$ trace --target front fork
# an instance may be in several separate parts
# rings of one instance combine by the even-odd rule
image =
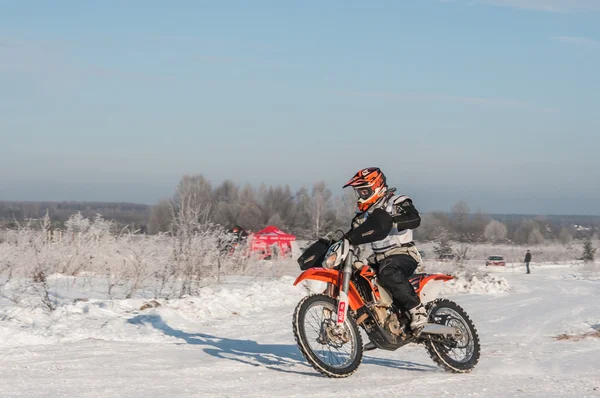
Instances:
[[[343,330],[343,324],[347,316],[348,308],[348,295],[349,287],[352,271],[352,251],[346,257],[342,270],[342,284],[338,297],[337,325],[338,330]]]

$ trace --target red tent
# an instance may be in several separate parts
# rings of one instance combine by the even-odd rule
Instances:
[[[271,257],[273,254],[271,248],[274,246],[278,248],[281,256],[285,256],[291,252],[291,242],[296,240],[295,236],[286,233],[274,226],[267,226],[267,227],[251,235],[251,250],[254,252],[261,252],[266,257]]]

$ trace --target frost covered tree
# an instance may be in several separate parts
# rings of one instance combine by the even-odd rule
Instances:
[[[65,222],[65,226],[68,234],[72,237],[76,234],[80,234],[84,232],[89,228],[90,224],[90,220],[84,217],[81,213],[80,211],[73,215]]]
[[[481,240],[483,237],[485,228],[491,218],[479,211],[472,215],[470,213],[470,208],[466,201],[462,200],[453,205],[450,216],[450,221],[448,230],[453,232],[455,238],[462,242],[472,242]]]
[[[215,188],[212,195],[212,199],[217,203],[223,202],[228,203],[235,203],[238,197],[239,192],[238,188],[233,181],[229,180],[225,180],[222,184]]]
[[[312,235],[314,239],[324,235],[329,227],[331,226],[331,218],[330,202],[332,194],[330,190],[326,186],[325,181],[321,181],[313,185],[311,201],[311,211],[312,209],[311,219]]]
[[[486,226],[484,230],[484,236],[486,240],[490,241],[495,243],[506,239],[507,233],[507,227],[502,223],[496,220],[491,220]]]
[[[185,175],[180,181],[177,187],[173,202],[173,208],[174,216],[173,218],[177,225],[181,225],[181,220],[190,220],[189,218],[193,213],[198,217],[202,217],[204,222],[201,224],[205,224],[210,218],[212,199],[212,190],[211,183],[201,175]],[[176,220],[178,216],[180,220]]]
[[[164,265],[163,269],[158,273],[163,282],[159,291],[163,291],[167,284],[171,283],[171,291],[177,291],[180,297],[192,293],[197,289],[199,281],[211,270],[219,252],[218,236],[210,218],[212,210],[212,193],[211,184],[202,175],[184,176],[178,186],[174,199],[172,227],[170,233],[173,237],[172,241],[172,256]],[[173,288],[174,284],[178,284],[178,288]]]
[[[530,220],[524,220],[518,226],[514,232],[513,236],[513,240],[517,243],[522,244],[524,244],[528,242],[528,237],[532,230],[532,226],[531,225]]]
[[[571,234],[567,228],[563,227],[560,231],[558,236],[558,240],[564,245],[568,245],[572,242],[573,238]]]
[[[467,225],[469,218],[470,208],[465,200],[461,200],[453,205],[451,211],[451,221],[452,231],[455,232],[457,238],[461,240],[467,235]]]
[[[536,245],[543,244],[544,242],[544,237],[539,228],[534,228],[530,233],[528,239],[528,243],[532,245]]]
[[[438,239],[445,231],[442,224],[441,220],[437,218],[434,214],[421,214],[421,225],[414,231],[416,240],[429,241],[433,241]]]
[[[303,237],[313,237],[311,232],[312,217],[313,211],[311,198],[308,189],[302,187],[297,191],[295,196],[296,208],[294,220],[294,227],[293,232],[297,235]]]
[[[294,196],[288,184],[281,189],[276,192],[277,196],[277,207],[276,205],[277,212],[280,216],[285,224],[286,228],[289,228],[293,223],[295,219],[296,209],[296,204],[294,200]]]
[[[341,229],[345,231],[349,229],[352,218],[355,216],[357,208],[356,200],[356,196],[352,190],[346,190],[341,197],[336,197],[334,202],[335,214],[335,228]]]

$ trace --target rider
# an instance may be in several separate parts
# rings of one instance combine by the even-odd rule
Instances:
[[[413,241],[413,229],[417,228],[421,222],[420,216],[411,199],[407,196],[394,194],[395,189],[389,189],[386,183],[386,177],[379,168],[371,167],[359,171],[344,187],[352,186],[357,196],[358,213],[352,221],[352,228],[357,228],[377,207],[386,210],[392,217],[394,224],[386,238],[372,243],[373,255],[369,257],[369,262],[377,271],[379,283],[389,291],[402,309],[410,314],[411,320],[410,328],[416,332],[421,330],[427,322],[427,314],[426,310],[408,279],[414,272],[421,262],[421,257]]]

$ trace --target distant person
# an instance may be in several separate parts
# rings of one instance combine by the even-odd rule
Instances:
[[[524,260],[524,261],[526,265],[526,274],[530,274],[530,270],[529,265],[531,261],[532,257],[532,256],[529,250],[528,249]]]

